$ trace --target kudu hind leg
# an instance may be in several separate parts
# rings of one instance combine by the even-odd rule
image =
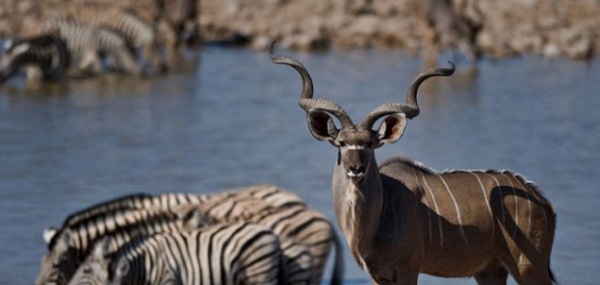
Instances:
[[[554,284],[551,278],[549,273],[549,269],[545,265],[544,267],[538,266],[537,267],[530,264],[521,264],[517,267],[521,276],[521,282],[518,281],[519,284],[524,285],[550,285]]]
[[[475,275],[474,278],[478,285],[507,285],[508,272],[499,262],[495,262],[480,272]]]
[[[550,277],[549,270],[547,266],[548,263],[541,262],[539,266],[535,266],[529,263],[523,263],[517,264],[514,259],[503,259],[504,262],[508,270],[511,275],[519,285],[553,285],[554,283]],[[541,265],[546,264],[546,266]]]

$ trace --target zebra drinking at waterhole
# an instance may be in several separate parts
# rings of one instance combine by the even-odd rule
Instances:
[[[9,79],[24,67],[27,67],[28,80],[36,79],[35,76],[41,72],[41,78],[53,80],[60,78],[64,73],[69,64],[70,59],[65,42],[56,36],[49,35],[42,36],[20,40],[13,43],[9,41],[5,43],[5,51],[0,60],[0,84]]]

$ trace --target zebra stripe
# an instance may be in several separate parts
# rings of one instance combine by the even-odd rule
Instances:
[[[145,61],[153,67],[158,67],[165,66],[165,60],[162,55],[160,50],[156,33],[152,26],[148,24],[134,14],[127,10],[119,8],[112,8],[108,7],[104,8],[87,5],[73,5],[69,14],[72,19],[79,23],[107,28],[117,32],[125,38],[130,46],[141,50]]]
[[[64,19],[57,19],[46,22],[46,28],[50,31],[55,31],[60,37],[66,41],[67,45],[80,69],[85,70],[95,65],[94,69],[99,72],[101,68],[100,55],[104,55],[110,58],[114,61],[113,69],[135,75],[141,74],[142,69],[133,56],[125,40],[118,34],[109,30],[99,27],[74,23]]]
[[[264,226],[241,222],[233,224],[213,226],[188,232],[161,234],[136,240],[121,248],[113,260],[109,261],[111,255],[100,250],[90,258],[90,262],[74,277],[70,284],[80,284],[87,279],[90,284],[107,284],[111,276],[110,284],[168,284],[172,281],[177,284],[279,284],[280,270],[285,270],[282,248],[276,235]],[[292,246],[287,247],[291,249],[296,249]]]
[[[217,201],[218,206],[208,203],[197,206],[193,205],[185,211],[199,210],[203,222],[210,224],[216,224],[226,222],[249,221],[267,226],[278,236],[283,243],[292,242],[306,247],[314,260],[315,273],[310,284],[319,284],[328,258],[331,251],[332,245],[337,245],[339,241],[331,223],[320,213],[302,205],[295,205],[282,208],[273,208],[268,202],[258,199],[241,198]],[[333,280],[339,280],[343,270],[343,264],[336,261]],[[342,252],[336,249],[336,260],[340,260]],[[286,276],[286,280],[291,279]]]

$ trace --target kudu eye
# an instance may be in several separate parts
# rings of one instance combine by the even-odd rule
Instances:
[[[345,145],[346,144],[342,141],[340,141],[339,144],[340,147],[344,147]]]
[[[367,146],[365,147],[372,148],[373,143],[372,142],[369,142],[365,145]]]

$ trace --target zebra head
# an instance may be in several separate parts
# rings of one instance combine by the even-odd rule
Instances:
[[[70,229],[59,230],[55,229],[49,229],[44,232],[44,238],[48,244],[49,251],[42,257],[40,271],[35,282],[36,285],[65,285],[77,268],[77,260],[79,256],[78,251],[72,246],[73,242],[73,234]]]
[[[98,285],[109,284],[109,268],[112,258],[111,249],[110,251],[111,244],[110,239],[107,237],[96,243],[92,252],[84,262],[79,267],[68,284],[71,285]]]
[[[7,80],[14,75],[20,66],[24,63],[28,53],[31,47],[29,43],[25,41],[14,43],[11,41],[5,43],[5,52],[0,60],[0,84]]]

